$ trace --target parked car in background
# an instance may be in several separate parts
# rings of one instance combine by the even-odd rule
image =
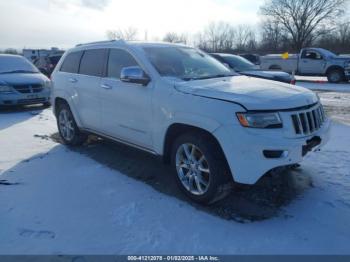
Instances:
[[[59,61],[63,54],[50,54],[52,55],[43,56],[39,57],[33,61],[34,65],[45,75],[49,77],[51,76],[51,74]]]
[[[38,70],[35,66],[22,56],[14,55],[0,55],[0,106],[28,105],[41,103],[47,106],[50,105],[50,101],[51,83],[49,79]]]
[[[246,59],[252,63],[256,65],[260,65],[261,61],[260,60],[260,56],[256,54],[240,54],[238,55]]]
[[[183,191],[194,200],[203,203],[210,203],[221,198],[229,191],[232,181],[248,184],[254,184],[268,171],[277,167],[288,166],[300,162],[307,153],[320,147],[328,140],[330,122],[325,115],[320,101],[316,94],[309,90],[273,81],[257,79],[236,74],[209,55],[197,49],[175,44],[114,41],[101,42],[79,45],[66,52],[52,74],[53,88],[52,104],[60,135],[64,143],[75,146],[84,143],[89,133],[114,140],[162,157],[166,163],[171,163],[176,180]]]
[[[290,73],[294,71],[297,75],[320,76],[326,76],[331,83],[337,83],[350,80],[350,56],[339,56],[327,50],[320,48],[303,48],[299,54],[291,54],[288,59],[282,58],[282,55],[267,55],[261,57],[261,68],[265,70],[281,70]]]
[[[218,60],[229,67],[231,69],[240,74],[252,77],[260,78],[277,81],[291,84],[295,84],[294,83],[293,77],[289,74],[285,72],[279,71],[265,71],[261,70],[259,66],[255,65],[246,59],[240,56],[230,54],[216,53],[212,53],[211,55]]]

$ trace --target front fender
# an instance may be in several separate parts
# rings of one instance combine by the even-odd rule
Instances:
[[[217,121],[208,117],[196,114],[187,113],[183,112],[175,112],[172,117],[168,119],[168,121],[163,124],[161,129],[155,130],[155,135],[158,139],[154,139],[154,149],[159,155],[163,155],[165,137],[167,133],[169,127],[175,124],[182,124],[202,129],[210,133],[212,133],[222,125]]]

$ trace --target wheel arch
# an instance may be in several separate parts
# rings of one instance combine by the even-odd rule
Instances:
[[[57,115],[57,111],[58,105],[63,104],[63,103],[68,105],[69,107],[69,105],[66,99],[65,99],[61,97],[56,97],[53,102],[55,104],[51,105],[53,106],[53,112],[56,117]]]
[[[212,132],[202,127],[181,123],[172,123],[168,128],[166,132],[164,137],[163,150],[163,162],[167,164],[170,164],[171,149],[174,142],[177,137],[183,134],[192,132],[205,135],[215,143],[221,151],[224,157],[225,157],[223,150],[219,142]]]
[[[63,96],[57,96],[51,101],[53,102],[52,106],[54,115],[57,116],[57,107],[60,103],[64,103],[68,105],[73,115],[75,121],[78,127],[82,127],[79,115],[75,108],[69,101],[70,100]]]
[[[326,75],[328,75],[329,72],[333,70],[342,70],[340,71],[344,72],[344,68],[338,65],[331,65],[333,66],[329,66],[326,71]]]

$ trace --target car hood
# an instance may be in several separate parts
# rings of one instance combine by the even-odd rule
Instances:
[[[317,95],[310,90],[300,87],[273,81],[243,76],[236,76],[230,77],[182,82],[175,82],[175,88],[179,91],[184,93],[232,102],[240,104],[249,110],[279,110],[296,108],[305,106],[316,103],[318,99]]]
[[[12,73],[8,74],[0,74],[0,84],[16,85],[25,84],[42,84],[46,81],[50,81],[47,77],[40,73],[31,74],[25,73]]]
[[[336,56],[330,57],[334,60],[339,61],[350,61],[350,56],[346,55],[338,55],[340,56]]]
[[[265,78],[272,79],[282,79],[291,80],[291,75],[285,72],[277,71],[272,71],[254,70],[251,70],[247,71],[243,71],[239,73],[245,75],[249,76]]]

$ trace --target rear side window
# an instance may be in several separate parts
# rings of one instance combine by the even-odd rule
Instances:
[[[61,67],[60,71],[70,73],[78,73],[80,60],[83,53],[84,52],[80,51],[78,52],[73,52],[68,54],[65,59]]]
[[[105,65],[106,59],[106,49],[94,49],[92,50],[87,50],[85,51],[81,60],[79,72],[81,74],[93,76],[102,76]]]
[[[123,50],[119,49],[111,49],[110,52],[109,56],[108,65],[107,75],[108,77],[120,79],[120,76],[122,68],[132,66],[138,66],[137,62],[136,61],[129,53]]]

